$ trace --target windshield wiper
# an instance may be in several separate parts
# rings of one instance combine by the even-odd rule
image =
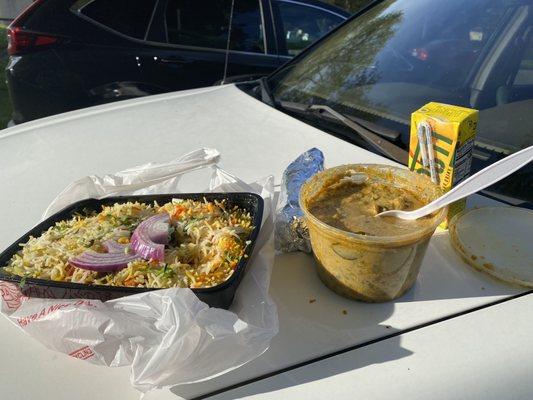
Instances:
[[[351,129],[368,144],[375,150],[384,155],[403,165],[407,165],[408,161],[408,152],[396,145],[386,140],[376,133],[370,130],[358,122],[340,113],[328,106],[324,105],[309,105],[287,102],[280,102],[280,106],[289,110],[305,114],[311,113],[320,115],[325,112]],[[383,132],[383,136],[396,136],[387,132]]]
[[[263,77],[258,79],[261,91],[261,100],[265,103],[275,108],[276,108],[276,104],[274,96],[271,90],[266,79],[268,78],[264,77]]]
[[[308,109],[320,112],[325,111],[353,130],[367,143],[378,151],[390,158],[404,165],[408,165],[408,152],[372,132],[360,124],[352,120],[331,108],[331,107],[324,105],[311,105]]]

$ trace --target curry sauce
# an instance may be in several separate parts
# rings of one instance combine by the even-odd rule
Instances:
[[[415,193],[407,189],[396,186],[390,182],[370,181],[364,173],[357,173],[351,176],[346,176],[324,187],[309,203],[309,211],[317,218],[327,224],[336,228],[359,234],[375,236],[391,236],[414,231],[420,228],[421,221],[407,221],[392,217],[374,217],[378,213],[389,210],[413,210],[424,206],[425,202]]]

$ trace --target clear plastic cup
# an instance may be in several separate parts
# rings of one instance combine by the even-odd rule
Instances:
[[[400,235],[390,236],[371,236],[348,232],[328,225],[311,214],[308,208],[309,202],[325,187],[343,177],[361,172],[367,174],[370,183],[374,181],[387,182],[398,187],[408,189],[417,193],[423,202],[430,202],[441,195],[441,189],[427,177],[402,168],[376,164],[351,164],[328,169],[315,175],[303,185],[300,194],[300,204],[307,222],[314,256],[317,262],[318,274],[322,281],[336,293],[349,298],[370,302],[381,302],[393,300],[406,292],[415,282],[430,239],[435,230],[445,216],[446,208],[441,209],[430,216],[417,221],[414,229]]]

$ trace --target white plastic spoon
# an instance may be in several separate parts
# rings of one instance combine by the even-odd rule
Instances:
[[[467,179],[442,196],[428,204],[418,209],[410,211],[395,210],[383,211],[375,216],[391,216],[408,220],[414,220],[428,215],[449,204],[481,190],[499,181],[533,160],[533,145],[506,157],[483,169]]]

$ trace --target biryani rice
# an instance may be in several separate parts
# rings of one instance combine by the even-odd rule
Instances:
[[[198,201],[187,199],[175,199],[163,205],[130,202],[103,207],[101,212],[88,215],[76,215],[71,219],[58,222],[39,237],[31,237],[12,258],[4,269],[8,273],[24,277],[85,284],[150,288],[188,287],[193,288],[212,287],[224,282],[232,275],[250,242],[247,240],[254,228],[250,214],[236,206],[230,208],[225,201]],[[163,262],[140,259],[128,263],[127,267],[117,272],[97,272],[74,267],[68,261],[87,250],[105,252],[102,242],[111,239],[123,244],[129,243],[131,235],[140,222],[156,214],[167,212],[170,217],[170,242],[165,248],[165,258]]]

